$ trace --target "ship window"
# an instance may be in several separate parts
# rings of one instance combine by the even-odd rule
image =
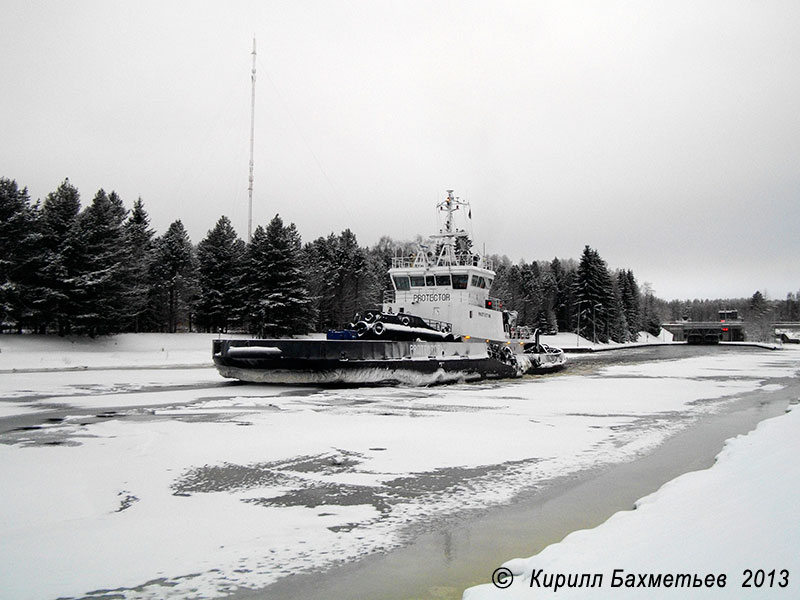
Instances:
[[[479,286],[478,281],[478,277],[475,275],[474,274],[471,278],[471,284],[473,287],[477,287]]]
[[[445,286],[449,287],[451,286],[451,282],[450,275],[438,275],[435,277],[436,281],[436,285],[439,286]]]
[[[406,291],[410,289],[409,280],[408,276],[394,276],[393,278],[395,286],[398,291]]]
[[[487,287],[485,279],[481,276],[473,275],[471,279],[471,286],[483,289]]]
[[[468,275],[464,274],[455,274],[452,276],[453,288],[456,289],[466,289],[468,282]]]
[[[493,279],[491,278],[487,278],[487,288],[490,288],[493,282]]]
[[[435,277],[431,275],[427,276],[425,276],[426,285],[432,287],[436,285],[435,282]]]
[[[424,287],[425,285],[425,277],[423,276],[410,276],[410,281],[411,287]]]

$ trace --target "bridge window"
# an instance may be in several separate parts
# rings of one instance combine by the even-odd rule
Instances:
[[[406,291],[410,290],[409,276],[394,276],[393,278],[395,285],[396,290],[401,291]]]
[[[472,275],[471,282],[471,286],[483,289],[487,287],[486,281],[483,276]]]
[[[451,287],[451,282],[450,275],[437,275],[435,277],[437,286],[444,286]]]
[[[423,276],[410,276],[410,283],[411,287],[424,287],[425,285],[425,277]]]
[[[432,287],[436,285],[435,281],[435,277],[431,275],[427,275],[429,276],[425,276],[426,285]]]
[[[468,275],[464,274],[453,274],[452,279],[453,289],[466,289],[468,284]]]

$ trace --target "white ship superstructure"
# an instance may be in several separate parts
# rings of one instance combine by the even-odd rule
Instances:
[[[454,216],[456,211],[468,209],[468,204],[453,196],[453,191],[448,189],[446,198],[437,208],[445,214],[444,225],[439,234],[431,237],[432,243],[409,256],[394,257],[389,271],[393,288],[384,295],[383,312],[399,314],[406,313],[418,316],[424,319],[449,325],[454,335],[479,339],[504,340],[509,334],[508,324],[504,320],[501,302],[489,295],[495,274],[491,260],[473,250],[468,232],[454,227]]]

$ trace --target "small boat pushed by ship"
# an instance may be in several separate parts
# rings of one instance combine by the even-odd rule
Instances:
[[[439,233],[412,255],[394,257],[389,272],[393,288],[385,292],[382,305],[358,313],[345,329],[329,331],[326,338],[278,339],[219,339],[213,341],[213,361],[222,376],[249,382],[292,384],[392,384],[424,385],[491,378],[511,378],[561,369],[566,361],[563,350],[540,343],[538,331],[516,325],[516,313],[503,309],[501,300],[489,296],[495,274],[491,260],[475,252],[466,230],[455,228],[454,219],[456,211],[466,212],[468,205],[449,190],[446,199],[436,206],[443,213],[444,223]]]

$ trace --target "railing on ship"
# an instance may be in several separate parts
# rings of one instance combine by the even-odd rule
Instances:
[[[451,323],[430,319],[423,318],[422,320],[429,326],[435,330],[444,333],[452,333],[452,325]]]
[[[527,326],[514,326],[509,328],[509,337],[512,339],[527,339],[532,337],[534,333],[533,329]]]
[[[466,253],[457,254],[449,258],[444,256],[437,257],[427,255],[423,253],[419,253],[404,257],[392,257],[392,268],[410,268],[432,266],[473,266],[489,270],[493,270],[493,260],[476,254]]]

